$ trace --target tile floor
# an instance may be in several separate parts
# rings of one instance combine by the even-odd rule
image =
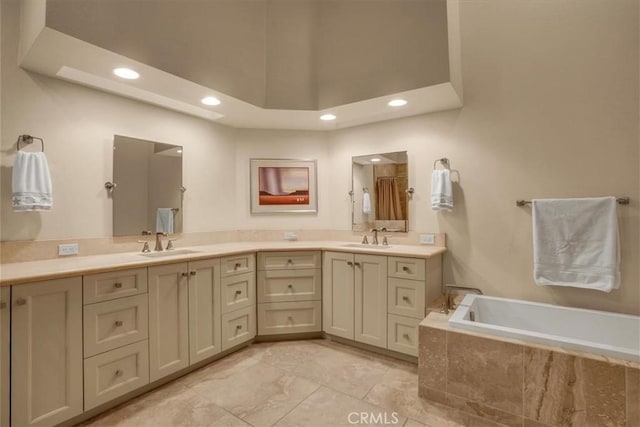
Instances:
[[[255,344],[239,351],[85,422],[84,427],[113,426],[157,427],[164,426],[308,426],[392,425],[409,427],[430,426],[497,426],[491,422],[445,407],[425,402],[418,398],[418,383],[417,366],[327,340],[306,340]]]

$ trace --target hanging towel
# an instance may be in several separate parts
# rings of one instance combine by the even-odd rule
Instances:
[[[44,152],[28,152],[18,151],[15,156],[12,174],[12,203],[14,212],[39,211],[47,211],[52,209],[52,184],[47,161]]]
[[[608,292],[619,287],[620,276],[619,259],[619,247],[616,200],[613,196],[604,198],[546,199],[532,201],[533,221],[534,279],[538,285],[553,285],[588,288]]]
[[[156,233],[162,233],[173,234],[174,230],[174,220],[173,212],[171,208],[157,208],[156,225]]]
[[[366,192],[363,193],[362,204],[362,210],[364,214],[370,214],[371,212],[371,203],[370,194]]]
[[[434,169],[432,174],[431,191],[431,204],[432,210],[444,210],[451,211],[453,208],[453,196],[450,170],[446,169]]]

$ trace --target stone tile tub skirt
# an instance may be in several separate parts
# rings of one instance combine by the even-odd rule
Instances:
[[[640,371],[635,364],[614,363],[565,351],[517,340],[506,340],[502,337],[494,337],[453,329],[448,325],[448,317],[439,313],[432,313],[420,324],[419,349],[419,396],[423,399],[443,404],[486,419],[506,425],[544,426],[587,425],[640,426]]]

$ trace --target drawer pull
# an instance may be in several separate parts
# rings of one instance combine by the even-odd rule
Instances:
[[[293,289],[293,285],[292,284],[288,284],[288,288],[291,289]]]
[[[353,264],[357,267],[360,267],[362,265],[358,262],[356,262]]]
[[[287,264],[289,264],[293,263],[292,259],[288,259],[287,262]]]
[[[409,298],[408,296],[404,296],[401,298],[405,301],[409,302]]]
[[[354,265],[353,262],[349,261],[347,263],[348,266],[353,266]]]
[[[191,271],[190,274],[192,276],[196,276],[197,272],[195,271]]]
[[[234,270],[236,270],[240,268],[241,267],[241,263],[235,263],[234,268]]]
[[[292,322],[293,322],[294,318],[293,320],[293,316],[289,315],[291,316],[288,316],[288,320]]]
[[[22,298],[18,298],[16,301],[16,305],[21,306],[26,304],[26,299]]]
[[[122,288],[123,284],[120,282],[115,282],[114,285],[115,288],[118,289]]]
[[[404,338],[408,340],[410,340],[410,338],[409,334],[405,333],[403,334],[403,338]]]
[[[183,277],[188,277],[188,273],[186,272],[182,272],[181,275]]]
[[[119,320],[118,320],[114,322],[114,325],[117,327],[121,327],[123,324],[123,322]]]
[[[116,370],[114,374],[117,377],[119,377],[123,375],[123,374],[122,370]]]
[[[402,270],[405,272],[409,273],[410,271],[409,267],[405,266],[404,267],[403,265]]]
[[[237,325],[236,328],[236,330],[241,330],[242,329],[242,325]]]
[[[235,293],[236,296],[238,296],[242,294],[242,291],[240,290],[236,290]]]

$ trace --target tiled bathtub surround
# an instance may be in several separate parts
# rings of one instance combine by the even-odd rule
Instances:
[[[0,242],[0,264],[50,259],[58,258],[58,244],[78,243],[81,256],[140,251],[142,246],[137,240],[147,240],[152,241],[152,248],[155,236],[127,236],[129,237],[94,238],[51,240],[17,241],[6,241]],[[173,236],[178,239],[174,244],[176,248],[217,243],[260,241],[283,241],[284,231],[295,231],[298,240],[309,241],[320,241],[325,240],[361,242],[363,233],[354,232],[345,230],[230,230],[224,231],[193,233],[184,233]],[[396,244],[410,245],[419,243],[419,232],[393,234],[389,239],[391,245]],[[446,246],[445,233],[436,233],[435,246]]]
[[[419,395],[427,400],[445,404],[468,413],[507,425],[522,426],[581,426],[585,425],[634,426],[640,425],[639,411],[640,401],[640,369],[541,347],[531,347],[521,343],[504,341],[442,328],[442,319],[429,324],[430,317],[444,317],[434,312],[420,325],[419,373]]]

